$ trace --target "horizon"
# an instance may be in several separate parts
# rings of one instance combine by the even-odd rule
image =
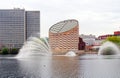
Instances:
[[[48,0],[47,2],[42,0],[38,1],[39,0],[27,0],[23,1],[19,0],[5,0],[0,3],[0,9],[14,9],[14,7],[24,9],[29,11],[30,10],[39,10],[40,12],[40,31],[41,37],[48,37],[49,28],[53,25],[61,21],[70,19],[74,19],[78,20],[79,24],[79,35],[82,34],[88,35],[91,34],[96,36],[109,34],[113,34],[115,30],[116,31],[119,31],[120,29],[120,10],[119,0],[105,0],[107,1],[101,0],[91,0],[93,1],[85,0],[70,0],[72,1],[65,0],[67,1],[61,0]]]

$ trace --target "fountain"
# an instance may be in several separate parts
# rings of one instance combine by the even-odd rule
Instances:
[[[18,56],[17,54],[16,58],[30,58],[36,56],[51,56],[52,54],[51,50],[50,49],[49,42],[48,44],[48,39],[46,38],[41,38],[38,36],[33,36],[29,37],[29,38],[24,44],[20,50]],[[75,52],[71,51],[70,51],[63,56],[76,56]]]
[[[104,43],[100,48],[98,52],[98,55],[115,55],[120,54],[120,51],[117,45],[109,41],[108,41]]]
[[[20,49],[19,54],[15,57],[18,58],[28,58],[32,56],[42,56],[40,55],[44,56],[48,56],[52,55],[52,51],[51,53],[50,48],[48,43],[48,39],[46,38],[41,38],[38,36],[33,37],[31,36],[24,44],[22,48]]]
[[[66,53],[65,56],[76,56],[75,52],[71,51],[70,51]]]

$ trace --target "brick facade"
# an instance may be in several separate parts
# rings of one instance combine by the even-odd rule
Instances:
[[[78,50],[79,36],[79,27],[77,22],[76,26],[75,26],[71,29],[70,30],[59,33],[54,33],[50,31],[49,32],[49,43],[51,47],[51,51],[54,53],[57,53],[55,52],[60,53],[65,53],[71,50],[75,50],[74,51]],[[69,21],[68,19],[67,21]]]

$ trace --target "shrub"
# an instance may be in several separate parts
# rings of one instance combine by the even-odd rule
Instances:
[[[19,49],[17,48],[12,48],[10,52],[10,54],[18,54]]]
[[[112,37],[108,37],[105,41],[102,42],[105,43],[107,41],[113,42],[114,43],[119,46],[120,46],[120,36],[110,36]]]
[[[1,54],[8,54],[9,53],[9,49],[8,48],[4,48],[1,50]]]

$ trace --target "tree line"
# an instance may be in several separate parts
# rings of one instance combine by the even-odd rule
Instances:
[[[6,55],[7,54],[18,54],[19,50],[19,48],[12,48],[10,49],[5,47],[0,50],[0,54]]]

